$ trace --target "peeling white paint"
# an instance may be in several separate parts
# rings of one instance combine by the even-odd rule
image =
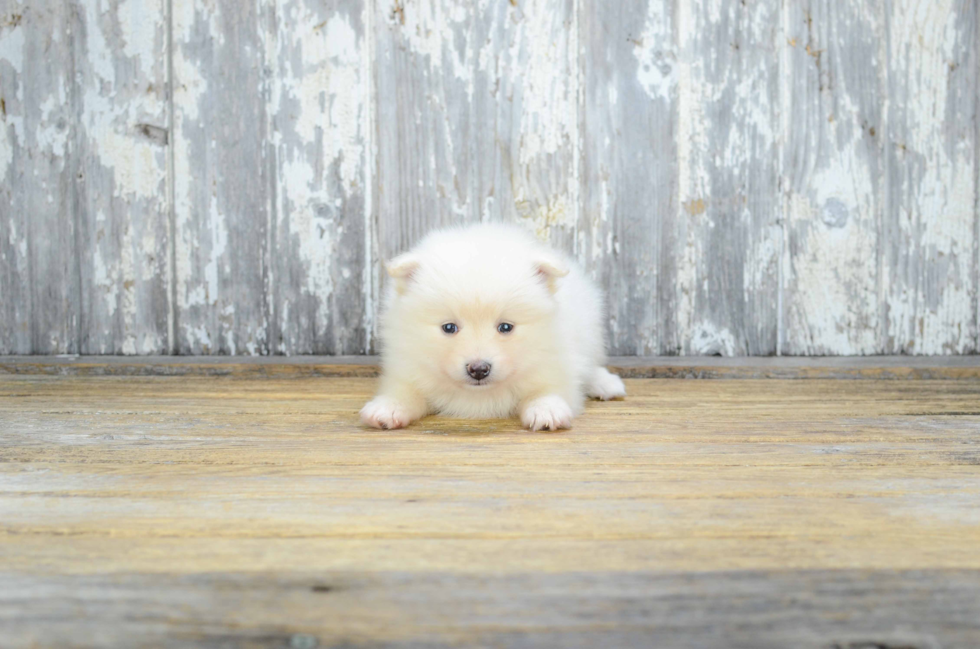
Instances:
[[[124,354],[136,354],[137,318],[136,291],[138,280],[133,255],[133,232],[131,227],[124,227],[119,249],[120,254],[116,276],[121,280],[121,286],[117,285],[115,290],[122,312],[122,350]],[[116,344],[120,343],[117,339]]]
[[[2,38],[0,38],[0,60],[6,61],[15,70],[23,70],[25,39],[25,31],[28,27],[23,24],[15,26],[5,26],[2,30]]]
[[[215,1],[201,2],[197,0],[172,0],[173,29],[174,43],[180,43],[195,42],[192,31],[199,20],[206,23],[206,31],[213,43],[219,48],[225,44],[225,37],[221,27],[223,3]],[[176,55],[180,48],[176,48],[174,54]]]
[[[110,270],[106,265],[102,255],[97,252],[93,255],[93,281],[98,294],[100,294],[104,303],[105,310],[110,317],[114,316],[116,308],[115,282],[110,275]]]
[[[87,55],[84,64],[92,70],[97,78],[110,83],[115,79],[116,74],[114,62],[115,49],[106,40],[102,31],[102,9],[91,3],[81,3],[84,12],[86,48]],[[141,44],[145,48],[149,43]],[[147,21],[154,25],[154,21]]]
[[[154,2],[150,0],[119,0],[115,10],[119,20],[123,45],[122,53],[126,56],[132,58],[139,57],[142,64],[151,65],[157,60],[153,48],[162,41],[161,36],[158,31],[163,22],[152,18],[165,16],[165,9],[162,2]]]
[[[59,85],[57,96],[49,95],[39,107],[40,116],[38,120],[39,126],[34,133],[36,145],[41,149],[51,152],[52,156],[63,158],[67,155],[70,131],[67,125],[68,116],[66,108],[66,99],[63,86]]]
[[[757,287],[773,284],[774,277],[778,271],[781,249],[781,233],[778,225],[774,224],[755,246],[746,251],[746,271],[743,275],[743,298],[747,301],[749,296]]]
[[[576,97],[571,86],[572,80],[570,58],[575,54],[569,43],[569,30],[561,24],[561,12],[555,11],[554,2],[539,0],[522,4],[521,33],[515,39],[525,50],[516,56],[521,66],[521,74],[517,80],[522,84],[520,162],[521,166],[540,165],[542,156],[569,150],[573,128],[576,124]]]
[[[185,133],[193,127],[199,118],[200,107],[208,89],[208,83],[196,66],[185,58],[180,47],[173,50],[173,74],[175,79],[173,119],[174,129],[171,139],[174,148],[173,167],[175,231],[178,247],[175,272],[177,280],[177,310],[207,305],[209,289],[203,284],[191,285],[193,274],[193,257],[196,246],[191,230],[195,213],[194,190],[202,180],[191,168],[192,160],[186,149],[188,144]],[[180,327],[184,334],[192,344],[211,345],[210,339],[203,325],[195,328]],[[190,8],[194,3],[174,2],[175,34],[182,33],[186,37],[189,24],[178,30],[178,7]],[[213,267],[211,275],[216,276],[217,268]]]
[[[187,341],[187,344],[193,348],[199,348],[206,351],[203,353],[209,353],[214,349],[210,335],[205,325],[189,326],[183,323],[180,328],[182,337]]]
[[[140,239],[138,250],[137,260],[135,264],[136,271],[139,276],[147,279],[156,277],[162,279],[161,275],[166,271],[165,259],[160,258],[159,242],[157,236],[157,231],[152,228],[145,228]]]
[[[229,355],[237,355],[238,351],[238,347],[235,332],[230,325],[233,321],[235,317],[236,305],[227,302],[220,310],[218,319],[225,327],[222,337],[224,340]]]
[[[809,198],[795,193],[790,198],[790,224],[804,239],[805,247],[802,255],[791,263],[789,282],[796,287],[788,325],[798,350],[802,345],[816,355],[830,350],[847,349],[864,354],[875,353],[877,341],[877,295],[874,265],[877,252],[873,231],[872,195],[865,168],[847,159],[835,161],[840,165],[820,171],[809,184],[813,191]],[[838,227],[828,226],[820,214],[830,201],[839,201],[849,215],[846,223]]]
[[[0,122],[0,180],[4,179],[13,171],[12,166],[14,154],[14,145],[9,134],[7,125]],[[11,126],[9,129],[14,131],[13,139],[18,139],[16,127]]]
[[[23,115],[13,114],[13,105],[22,103],[23,83],[17,83],[15,96],[5,98],[8,112],[4,119],[0,121],[0,181],[13,171],[12,167],[14,144],[11,140],[10,130],[15,141],[23,143]],[[23,56],[25,44],[25,30],[23,26],[4,29],[0,38],[0,62],[6,63],[15,71],[23,70]]]
[[[147,355],[154,354],[165,347],[165,339],[160,333],[147,331],[142,333],[139,337],[139,343],[136,348],[135,354]],[[131,353],[125,351],[123,353]]]
[[[228,232],[224,214],[219,211],[216,197],[212,196],[207,217],[208,226],[207,230],[210,234],[210,248],[207,262],[205,266],[203,276],[206,301],[210,304],[217,304],[220,296],[219,272],[228,272],[226,267],[219,268],[219,264],[227,264],[225,257],[228,241]]]
[[[174,103],[175,117],[179,117],[182,121],[191,122],[198,120],[200,107],[209,90],[209,85],[195,64],[187,60],[181,49],[175,48],[173,55],[173,75],[178,81],[175,86],[174,91],[175,99]]]
[[[447,67],[454,77],[464,83],[470,97],[473,92],[473,71],[467,56],[470,47],[469,38],[464,39],[465,44],[461,52],[454,37],[459,31],[465,32],[465,24],[471,20],[471,13],[483,13],[489,0],[480,0],[477,6],[469,12],[462,6],[454,6],[442,0],[420,0],[411,3],[401,2],[401,12],[391,12],[388,17],[389,24],[396,24],[410,50],[424,59],[434,74]]]
[[[83,93],[84,126],[90,149],[102,165],[114,170],[117,196],[131,196],[136,198],[155,197],[161,194],[164,170],[154,157],[158,145],[140,139],[136,131],[137,122],[162,122],[163,103],[152,90],[148,74],[141,66],[136,67],[137,77],[127,80],[129,87],[121,87],[116,78],[115,56],[118,52],[105,38],[99,16],[94,6],[86,6],[86,47],[91,73]],[[153,37],[127,47],[134,62],[152,65],[155,58]],[[158,22],[145,19],[139,22],[148,24],[151,31],[162,27]]]
[[[289,217],[289,232],[298,247],[299,259],[305,269],[304,285],[301,289],[302,293],[320,298],[317,318],[317,322],[326,322],[330,315],[328,311],[328,298],[334,287],[332,272],[333,258],[337,253],[334,237],[338,224],[328,216],[337,212],[326,209],[323,214],[316,213],[326,197],[324,192],[315,192],[310,189],[313,184],[312,169],[306,160],[283,162],[283,177],[288,180],[283,199],[285,203],[282,214]]]
[[[687,225],[690,218],[683,206],[694,200],[704,200],[706,187],[708,183],[705,168],[697,160],[698,153],[704,151],[707,144],[704,128],[706,120],[702,112],[696,78],[703,76],[697,63],[692,64],[693,39],[696,35],[693,10],[689,3],[681,2],[676,4],[677,10],[676,17],[679,42],[679,60],[677,66],[677,110],[678,118],[676,138],[678,181],[678,194],[677,211],[680,228],[678,240],[683,246],[678,262],[675,299],[676,309],[675,317],[682,330],[690,331],[695,319],[696,287],[698,279],[698,260],[702,257],[695,227]]]
[[[736,345],[734,336],[728,328],[719,327],[707,322],[698,322],[692,327],[690,335],[690,353],[696,355],[719,355],[728,357],[736,355]]]
[[[274,110],[282,110],[282,100],[291,99],[300,103],[292,128],[305,146],[313,146],[320,131],[324,142],[322,153],[326,161],[341,160],[341,175],[345,189],[356,188],[362,167],[363,141],[361,130],[361,113],[363,106],[359,48],[356,34],[349,22],[340,16],[334,16],[318,31],[318,15],[300,5],[302,14],[289,28],[290,33],[280,33],[280,37],[287,42],[301,34],[313,34],[301,41],[303,56],[301,60],[302,69],[294,70],[289,64],[290,57],[286,57],[287,65],[280,79]],[[291,176],[285,175],[287,183]]]
[[[278,161],[277,206],[280,247],[291,252],[286,265],[293,284],[280,293],[279,320],[283,352],[308,349],[331,323],[343,318],[334,311],[334,294],[351,276],[343,276],[339,259],[350,244],[346,223],[352,206],[366,200],[365,161],[367,154],[367,99],[370,92],[363,60],[364,44],[354,17],[337,12],[324,20],[323,7],[316,3],[294,2],[277,26],[278,73],[271,111],[279,117],[276,147]],[[302,298],[302,306],[290,309],[285,302]],[[321,331],[309,332],[309,323],[314,321]],[[335,338],[347,332],[334,332]]]
[[[794,353],[959,353],[975,350],[976,132],[970,123],[977,83],[955,67],[975,44],[975,25],[961,20],[966,2],[900,0],[871,13],[854,2],[811,7],[812,33],[799,5],[706,0],[689,3],[650,2],[615,29],[616,47],[606,52],[579,52],[597,25],[578,23],[607,9],[577,0],[480,0],[469,5],[448,0],[338,5],[286,0],[248,10],[240,52],[242,65],[262,67],[256,87],[242,90],[226,85],[207,61],[240,34],[230,5],[173,0],[174,127],[172,134],[178,333],[193,348],[257,354],[265,351],[267,313],[244,313],[233,270],[239,247],[270,256],[264,287],[285,295],[272,330],[286,335],[286,350],[313,321],[320,329],[348,319],[341,292],[358,281],[366,299],[360,323],[341,325],[372,339],[379,282],[377,258],[389,241],[453,219],[515,219],[543,238],[572,244],[594,275],[619,286],[619,298],[642,286],[651,300],[616,312],[608,325],[621,349],[736,354],[759,322],[753,295],[781,272],[784,284],[775,294],[787,351]],[[0,177],[9,179],[26,155],[44,157],[53,171],[23,163],[35,191],[29,203],[53,213],[66,202],[59,179],[79,143],[90,192],[82,194],[104,237],[85,258],[93,305],[88,319],[102,352],[151,353],[164,340],[144,323],[146,295],[165,267],[155,219],[168,218],[165,148],[136,131],[136,124],[167,125],[157,73],[164,69],[162,1],[122,0],[113,6],[82,2],[85,42],[78,47],[76,93],[55,77],[40,94],[24,132],[23,78],[0,126]],[[245,241],[218,191],[228,172],[219,165],[232,141],[194,139],[214,122],[214,99],[237,91],[262,94],[271,144],[256,154],[276,156],[269,164],[268,220],[256,228],[268,241]],[[629,203],[620,176],[661,163],[677,175],[665,208]],[[619,134],[637,100],[646,98],[643,120],[676,119],[671,160],[646,156],[649,140]],[[734,231],[743,255],[738,295],[714,296],[719,238]],[[751,199],[768,164],[776,165],[783,193],[786,239],[776,214],[771,223]],[[27,22],[2,30],[0,62],[23,71]],[[20,221],[10,221],[5,254],[24,266],[30,247]],[[392,126],[378,122],[377,102],[405,101],[398,91],[417,93]],[[585,89],[583,59],[594,54],[608,67]],[[729,323],[715,306],[744,301],[747,322]],[[396,67],[413,74],[375,92],[376,75]],[[641,233],[652,249],[639,255],[626,239],[649,227]],[[369,259],[362,269],[345,256],[354,244]],[[43,331],[36,338],[70,345],[64,332]],[[653,323],[674,326],[673,341],[661,341]],[[601,161],[581,156],[586,149],[610,151]],[[871,72],[849,76],[858,57]],[[581,196],[580,164],[592,175]],[[394,149],[385,148],[406,129],[412,133]],[[763,62],[778,59],[778,81]],[[72,106],[82,109],[82,121],[72,124]],[[190,158],[199,143],[208,160]]]
[[[181,300],[181,307],[185,309],[197,306],[203,306],[207,305],[206,288],[204,284],[199,284],[185,291]]]
[[[570,208],[563,197],[556,197],[547,204],[538,206],[524,216],[526,218],[519,222],[527,227],[542,241],[550,241],[553,228],[572,228],[575,224],[574,219],[576,214]],[[518,213],[521,214],[521,208],[528,203],[518,202]]]
[[[956,114],[964,123],[947,123],[945,119],[960,87],[953,87],[954,80],[963,85],[972,73],[976,93],[976,72],[956,71],[954,62],[959,54],[953,46],[975,40],[975,26],[963,23],[954,0],[939,0],[929,3],[896,2],[890,5],[890,49],[887,54],[895,69],[895,103],[888,108],[892,137],[900,139],[901,159],[908,172],[898,176],[898,185],[890,188],[897,209],[902,241],[907,247],[908,262],[918,271],[910,283],[899,268],[886,267],[884,280],[890,288],[889,334],[902,349],[919,354],[946,354],[973,351],[976,344],[970,324],[977,315],[972,311],[972,295],[977,289],[972,260],[974,245],[977,196],[974,137],[958,137],[951,143],[950,136],[963,129],[970,110],[969,104]]]
[[[27,246],[27,242],[26,233],[22,233],[18,232],[18,219],[9,219],[6,226],[9,227],[8,236],[8,243],[10,247],[15,249],[26,258]]]
[[[365,105],[362,120],[365,148],[365,178],[364,211],[362,225],[364,233],[363,248],[365,262],[361,275],[361,285],[364,292],[364,314],[362,323],[365,343],[363,349],[348,351],[366,353],[373,349],[374,341],[377,337],[377,325],[376,306],[380,292],[380,264],[375,263],[378,250],[375,238],[375,206],[374,201],[375,177],[377,168],[377,149],[375,139],[375,125],[377,96],[375,90],[376,41],[375,37],[376,19],[374,3],[368,2],[363,5],[362,16],[362,23],[365,27],[364,50],[361,57],[361,77],[366,80],[362,95]]]
[[[864,130],[872,126],[884,133],[883,124],[869,124],[868,99],[880,97],[878,85],[864,75],[847,74],[841,69],[852,56],[866,55],[873,24],[851,21],[848,13],[855,8],[849,4],[831,18],[818,13],[810,30],[801,9],[787,19],[784,37],[789,47],[780,60],[790,66],[789,80],[796,84],[794,94],[781,93],[781,101],[789,103],[780,108],[791,113],[781,120],[786,149],[783,157],[787,240],[784,255],[783,354],[874,354],[881,349],[878,261],[878,221],[881,204],[877,188],[883,183],[881,168],[875,173],[875,142]],[[847,25],[849,39],[837,45],[835,33]]]
[[[75,287],[66,281],[68,263],[74,248],[63,218],[72,170],[72,111],[67,101],[73,79],[65,63],[70,62],[70,50],[59,35],[68,9],[57,4],[43,10],[8,3],[0,28],[0,97],[3,101],[0,117],[0,293],[0,319],[0,353],[64,353],[75,351],[77,342]]]
[[[554,240],[562,233],[575,233],[580,218],[578,161],[573,159],[579,149],[578,118],[579,80],[574,63],[577,55],[577,33],[568,19],[576,20],[576,16],[563,13],[567,6],[544,0],[535,0],[503,12],[503,20],[511,22],[503,28],[511,39],[508,48],[500,53],[491,77],[500,88],[519,87],[519,113],[518,136],[512,142],[517,148],[516,173],[511,172],[513,209],[516,216],[530,221],[529,226],[541,239]],[[508,133],[497,137],[515,137]],[[493,51],[489,46],[484,51]]]
[[[638,35],[631,36],[634,46],[634,54],[637,60],[637,81],[650,98],[666,101],[672,101],[677,83],[677,63],[673,47],[672,23],[667,12],[667,2],[650,1],[647,6],[647,16],[643,31]],[[611,104],[615,105],[616,101],[615,97],[610,97]]]
[[[165,251],[158,237],[167,212],[165,140],[148,136],[142,129],[166,127],[165,71],[160,60],[165,31],[163,2],[129,0],[107,8],[90,3],[80,5],[84,13],[78,16],[85,28],[76,32],[85,38],[80,48],[88,56],[75,62],[78,100],[82,116],[77,125],[84,174],[88,191],[83,194],[83,227],[88,226],[93,248],[83,259],[91,259],[92,286],[86,287],[92,296],[81,306],[91,330],[86,343],[92,353],[160,353],[164,348],[143,346],[160,342],[156,315],[167,308],[154,291],[168,281],[161,273]],[[95,220],[86,223],[84,216],[88,210],[95,210]]]

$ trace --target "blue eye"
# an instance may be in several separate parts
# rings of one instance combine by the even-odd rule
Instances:
[[[445,323],[441,328],[443,332],[447,334],[452,335],[458,332],[459,328],[455,323]]]
[[[514,329],[514,325],[509,323],[500,323],[497,328],[498,332],[505,334],[511,333]]]

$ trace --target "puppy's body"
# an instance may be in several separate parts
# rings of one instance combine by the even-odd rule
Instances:
[[[382,376],[379,395],[360,411],[366,424],[386,428],[399,428],[431,412],[470,418],[495,418],[519,415],[526,426],[535,430],[566,428],[582,409],[586,396],[608,399],[626,395],[621,379],[605,370],[601,296],[592,282],[567,258],[543,246],[523,230],[512,226],[486,224],[433,232],[414,249],[391,262],[387,268],[394,281],[387,294],[382,326]]]

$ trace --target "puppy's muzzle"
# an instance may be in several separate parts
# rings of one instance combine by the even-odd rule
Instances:
[[[478,381],[482,380],[490,374],[491,370],[491,365],[484,361],[479,361],[477,362],[466,364],[466,370],[469,376]]]

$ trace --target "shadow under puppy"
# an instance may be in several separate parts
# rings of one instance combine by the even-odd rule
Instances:
[[[582,411],[586,396],[606,400],[626,396],[623,381],[605,369],[605,348],[602,330],[603,312],[601,294],[593,282],[569,259],[539,243],[532,235],[517,227],[498,224],[484,224],[436,231],[424,238],[414,249],[392,260],[386,267],[393,280],[387,291],[381,325],[382,373],[378,395],[360,410],[363,423],[380,428],[401,428],[429,413],[471,418],[498,418],[519,415],[524,426],[534,430],[556,430],[570,427],[574,416]]]

